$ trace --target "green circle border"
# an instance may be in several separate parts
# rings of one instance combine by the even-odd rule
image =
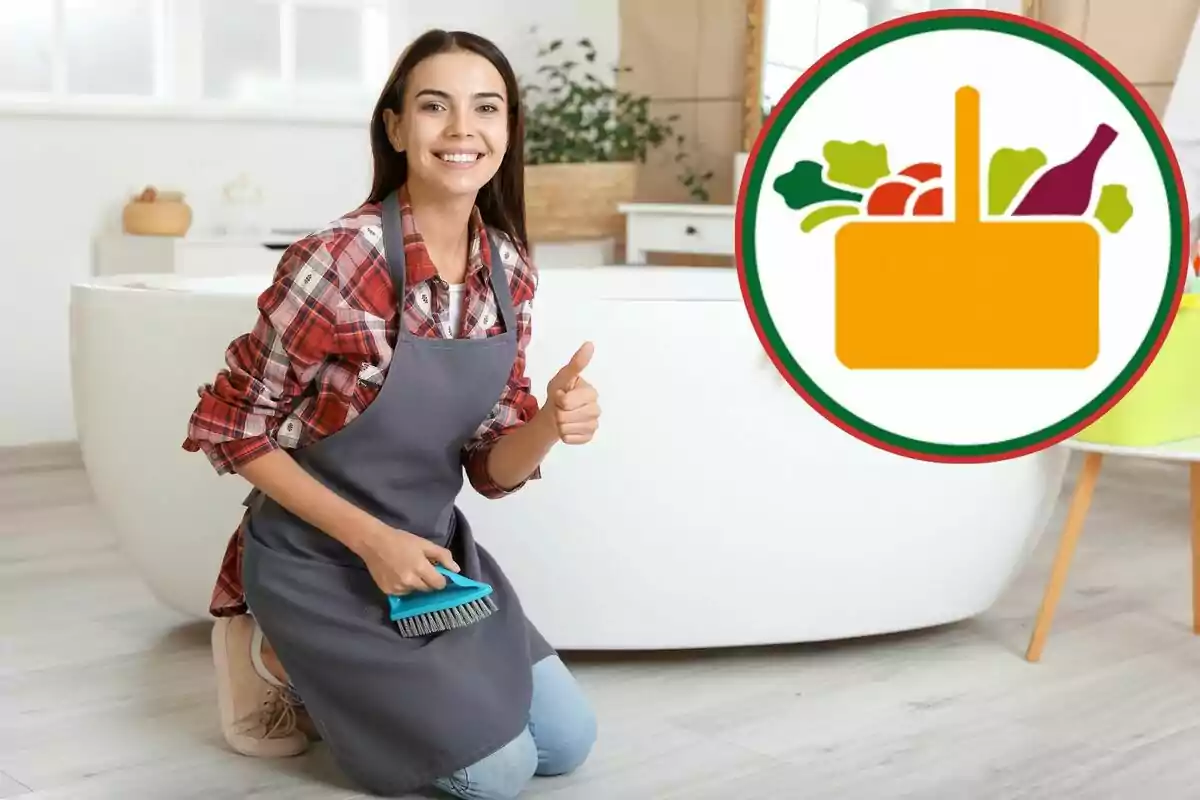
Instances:
[[[880,25],[832,50],[795,83],[773,111],[750,154],[738,209],[737,258],[745,302],[764,346],[777,367],[812,407],[851,434],[897,454],[924,460],[951,462],[996,461],[1031,453],[1057,443],[1095,421],[1130,390],[1158,352],[1174,320],[1183,292],[1186,226],[1182,212],[1185,201],[1178,164],[1156,119],[1115,68],[1085,45],[1035,21],[998,12],[959,9],[921,13]],[[771,319],[758,274],[756,232],[758,207],[763,191],[765,166],[798,110],[830,77],[855,60],[887,44],[924,33],[948,30],[982,30],[1012,35],[1047,47],[1084,68],[1121,101],[1150,145],[1167,194],[1171,227],[1170,273],[1153,324],[1132,359],[1112,382],[1086,405],[1061,421],[1020,437],[985,444],[951,445],[924,441],[893,433],[853,414],[822,390],[795,361]]]

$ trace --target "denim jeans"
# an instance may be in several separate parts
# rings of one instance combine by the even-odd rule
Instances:
[[[434,783],[437,788],[462,800],[511,800],[517,798],[534,775],[550,776],[569,773],[581,765],[589,754],[596,738],[597,725],[594,713],[571,673],[557,656],[549,656],[533,666],[533,692],[529,725],[520,735],[499,750],[474,764]]]

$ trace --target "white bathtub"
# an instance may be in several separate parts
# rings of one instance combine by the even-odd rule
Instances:
[[[467,488],[460,499],[482,542],[502,561],[520,589],[531,616],[555,645],[564,649],[660,649],[826,640],[911,629],[964,619],[988,609],[1037,542],[1061,487],[1067,455],[1061,448],[994,465],[945,466],[902,459],[864,445],[826,422],[791,391],[765,359],[747,318],[733,270],[602,266],[542,271],[529,371],[540,397],[549,376],[587,338],[597,343],[589,377],[600,389],[604,416],[598,439],[583,448],[558,447],[544,466],[544,479],[501,501],[484,501]],[[216,477],[202,457],[180,449],[198,386],[220,369],[226,343],[250,326],[265,278],[189,279],[159,275],[108,278],[73,287],[71,331],[75,406],[84,459],[96,493],[137,569],[161,601],[189,615],[204,616],[223,548],[239,517],[247,486],[239,477]]]

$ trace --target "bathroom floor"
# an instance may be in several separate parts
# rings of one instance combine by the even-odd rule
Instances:
[[[1180,466],[1108,463],[1042,663],[1029,665],[1022,657],[1062,518],[1063,503],[1035,558],[999,604],[978,619],[936,630],[847,643],[667,655],[575,654],[567,657],[599,708],[602,735],[591,761],[572,778],[536,780],[528,796],[577,800],[829,798],[1178,798],[1193,797],[1200,778],[1200,638],[1191,634],[1186,472]],[[131,571],[105,531],[81,470],[0,474],[0,797],[39,800],[242,798],[309,800],[360,797],[337,776],[322,747],[300,759],[255,761],[227,752],[218,732],[206,623],[184,622],[157,604]]]

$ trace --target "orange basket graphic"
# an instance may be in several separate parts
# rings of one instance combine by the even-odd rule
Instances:
[[[955,94],[954,214],[952,219],[850,222],[835,234],[835,342],[837,358],[850,369],[1083,369],[1095,362],[1099,351],[1099,299],[1100,233],[1087,221],[1048,221],[980,220],[980,101],[977,89],[965,85]]]

